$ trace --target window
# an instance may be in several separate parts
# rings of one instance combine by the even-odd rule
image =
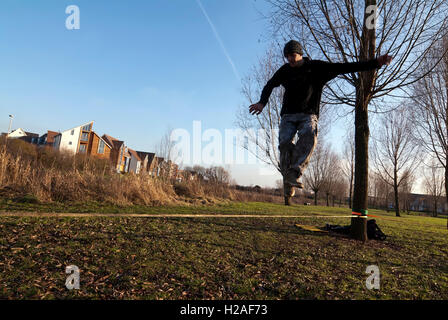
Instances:
[[[125,158],[125,170],[123,171],[128,172],[129,172],[129,165],[130,161],[129,161],[130,159],[129,158]]]
[[[121,165],[123,161],[123,159],[124,147],[122,146],[120,150],[121,150],[119,161],[120,166]]]
[[[89,135],[89,133],[82,133],[81,141],[88,141]]]
[[[104,152],[104,149],[105,145],[104,141],[100,140],[98,148],[98,152],[96,153],[101,154],[105,153]]]
[[[80,145],[79,150],[80,153],[85,153],[86,151],[86,145]]]
[[[61,136],[59,135],[54,138],[54,142],[53,146],[56,148],[58,148],[60,144],[60,142]]]
[[[89,125],[86,125],[82,127],[82,131],[90,131],[91,129],[91,124],[87,124]]]
[[[74,135],[74,130],[71,130],[71,135]]]
[[[72,142],[71,141],[67,144],[72,145]]]

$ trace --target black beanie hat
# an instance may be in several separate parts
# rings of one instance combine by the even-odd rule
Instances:
[[[284,49],[284,55],[286,58],[287,54],[294,53],[294,52],[298,54],[303,56],[303,50],[301,45],[298,41],[292,40],[291,40],[285,44]]]

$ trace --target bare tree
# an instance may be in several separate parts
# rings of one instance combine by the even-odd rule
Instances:
[[[443,169],[434,159],[431,163],[423,172],[424,180],[423,180],[425,191],[430,195],[431,199],[433,212],[433,216],[436,217],[438,212],[438,206],[443,194],[444,190],[444,185],[445,181],[443,173]]]
[[[272,33],[275,38],[279,35],[285,38],[300,38],[307,56],[322,56],[329,61],[361,61],[374,58],[379,52],[388,54],[394,57],[394,62],[391,68],[348,74],[339,77],[346,82],[335,81],[329,84],[328,90],[323,92],[323,101],[329,104],[344,104],[354,108],[355,118],[355,176],[353,202],[353,211],[363,213],[367,210],[368,194],[368,150],[369,134],[368,107],[373,106],[375,111],[381,111],[385,105],[381,99],[387,95],[390,100],[393,96],[391,92],[406,93],[406,88],[423,76],[417,72],[421,67],[421,55],[428,51],[428,48],[445,34],[448,21],[446,13],[448,1],[442,0],[276,0],[268,0],[274,7],[269,19],[273,28]],[[366,241],[366,219],[352,218],[352,237]],[[375,20],[375,12],[379,14]]]
[[[424,73],[431,68],[431,66],[441,58],[443,59],[437,64],[435,69],[414,85],[414,94],[411,96],[413,109],[413,121],[416,125],[415,138],[419,140],[424,147],[426,151],[437,159],[438,163],[444,170],[444,183],[445,194],[448,195],[448,55],[446,51],[448,50],[448,36],[436,44],[425,58],[421,72]],[[444,200],[448,203],[448,197]]]
[[[322,189],[326,196],[326,203],[328,207],[330,204],[330,196],[334,197],[336,192],[336,188],[341,179],[342,172],[340,166],[340,160],[339,156],[335,153],[331,151],[329,151],[327,159],[325,159],[325,163],[329,163],[330,164],[327,169],[325,173],[325,177]]]
[[[339,176],[334,185],[333,192],[333,207],[336,198],[339,199],[339,206],[342,206],[342,202],[343,200],[345,204],[345,199],[347,195],[348,188],[348,184],[346,180],[341,176]]]
[[[303,179],[306,187],[314,192],[315,205],[317,205],[318,196],[319,192],[323,189],[330,171],[332,164],[330,159],[332,152],[326,144],[322,143],[317,145],[311,158],[307,170],[304,174]]]
[[[158,157],[162,157],[165,161],[169,161],[170,160],[177,163],[180,159],[179,158],[176,154],[175,141],[171,140],[171,135],[172,129],[168,128],[162,136],[158,143],[156,143],[155,148],[155,152]]]
[[[353,184],[354,180],[355,158],[355,152],[354,135],[354,131],[350,130],[344,143],[344,147],[342,157],[341,165],[341,169],[343,174],[347,179],[349,187],[349,207],[352,208],[352,204]]]
[[[399,188],[399,199],[401,199],[401,203],[400,207],[402,208],[402,211],[407,211],[405,212],[409,213],[411,209],[411,202],[410,204],[411,199],[411,195],[415,182],[416,178],[415,176],[415,172],[406,172],[403,174],[404,178]]]
[[[275,181],[275,185],[277,190],[279,190],[279,195],[284,194],[284,183],[282,179],[279,179]]]
[[[229,184],[230,182],[231,176],[229,172],[224,168],[220,166],[212,166],[214,167],[207,168],[205,171],[205,176],[208,181],[212,183],[223,184]]]
[[[391,185],[387,183],[380,177],[375,173],[375,170],[372,170],[371,175],[372,187],[373,207],[378,208],[383,208],[388,211],[389,206],[389,202],[391,191]]]
[[[371,196],[372,201],[369,205],[369,207],[378,208],[381,204],[381,186],[380,184],[384,182],[376,176],[372,171],[373,170],[369,170],[369,184],[370,184],[369,188]]]
[[[184,170],[187,171],[195,173],[200,180],[203,180],[206,176],[206,170],[208,170],[204,167],[199,165],[194,165],[193,167],[189,166],[185,167]]]
[[[376,173],[382,180],[393,187],[394,192],[395,208],[396,216],[400,217],[399,206],[399,189],[401,186],[417,168],[421,161],[419,147],[416,143],[412,135],[412,124],[410,119],[406,114],[407,110],[404,108],[400,108],[389,113],[381,118],[381,123],[378,129],[379,132],[377,137],[373,139],[374,142],[373,155]]]

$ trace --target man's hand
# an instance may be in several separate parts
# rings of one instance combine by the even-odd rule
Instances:
[[[259,115],[262,111],[264,107],[261,103],[255,103],[257,104],[252,104],[249,108],[249,112],[254,115]]]
[[[391,63],[392,59],[392,57],[386,54],[387,55],[383,55],[377,58],[378,62],[381,68],[384,65],[389,65]]]

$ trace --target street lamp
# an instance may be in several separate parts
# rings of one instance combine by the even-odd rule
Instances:
[[[11,132],[11,128],[12,124],[13,115],[9,115],[10,120],[8,132],[8,136]]]

